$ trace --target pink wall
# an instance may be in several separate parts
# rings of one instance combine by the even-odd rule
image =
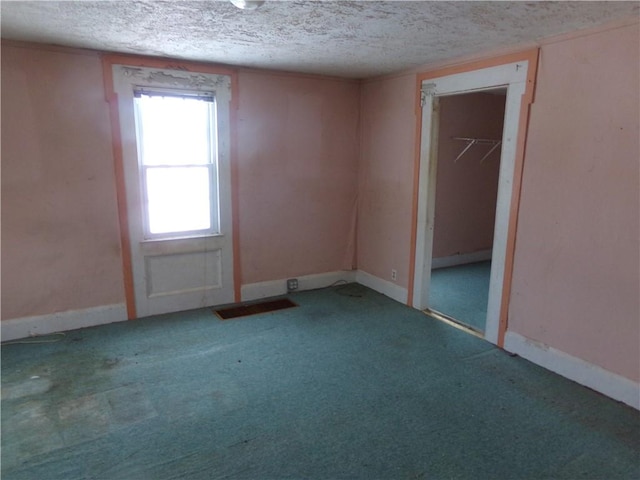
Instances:
[[[239,75],[239,103],[238,145],[240,242],[243,284],[354,268],[353,239],[355,235],[355,217],[357,178],[359,84],[355,82],[308,77],[241,71]]]
[[[544,46],[527,142],[510,311],[509,329],[634,380],[639,380],[639,203],[638,25]],[[415,133],[415,74],[357,83],[299,76],[239,72],[238,158],[240,199],[239,209],[243,284],[351,267],[354,205],[358,194],[357,258],[359,269],[390,281],[390,269],[398,270],[398,285],[407,287],[409,277]],[[121,269],[108,113],[103,97],[101,64],[96,56],[5,46],[2,50],[2,282],[3,319],[123,302]],[[360,160],[358,164],[358,112],[361,116]]]
[[[109,118],[104,97],[101,62],[97,54],[72,55],[32,49],[2,46],[2,318],[11,318],[121,303],[124,297]]]
[[[639,243],[640,239],[639,159],[639,33],[637,24],[543,46],[527,141],[508,329],[635,381],[640,379]],[[398,284],[407,286],[410,242],[410,220],[413,169],[415,76],[409,75],[368,82],[363,86],[358,245],[358,268],[389,281],[389,270],[398,266]]]
[[[509,320],[509,329],[636,381],[640,380],[639,235],[639,156],[639,31],[636,25],[549,45],[542,47],[535,102],[532,107],[525,160]]]
[[[124,302],[122,268],[108,105],[104,98],[102,67],[99,54],[2,43],[2,241],[2,319],[7,319],[101,306]],[[238,150],[239,204],[235,215],[239,215],[242,281],[248,283],[353,268],[357,179],[359,100],[359,82],[284,74],[280,75],[241,70],[239,74]]]
[[[457,156],[466,147],[466,143],[453,140],[452,137],[469,137],[501,140],[504,120],[505,96],[481,93],[444,97],[440,99],[438,157],[433,254],[434,258],[470,253],[490,249],[492,245],[500,161],[500,146],[480,164],[481,159],[492,149],[491,145],[474,145],[455,163]]]
[[[362,134],[359,170],[359,196],[357,256],[359,269],[391,282],[391,269],[397,270],[397,285],[408,287],[410,257],[412,198],[416,117],[414,112],[416,96],[415,75],[407,75],[385,80],[365,82],[362,88]]]

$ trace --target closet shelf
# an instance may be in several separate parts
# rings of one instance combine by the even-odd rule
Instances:
[[[454,161],[454,163],[458,161],[473,145],[493,145],[491,149],[486,153],[480,161],[482,164],[486,158],[497,148],[501,145],[502,141],[500,140],[479,138],[469,137],[452,137],[453,140],[466,142],[467,144]]]

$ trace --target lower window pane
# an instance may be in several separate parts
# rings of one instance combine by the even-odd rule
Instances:
[[[188,232],[198,230],[211,230],[209,169],[205,167],[171,168],[154,167],[146,169],[147,205],[149,231],[153,234]]]

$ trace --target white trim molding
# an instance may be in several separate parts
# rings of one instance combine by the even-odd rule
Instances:
[[[491,90],[506,87],[507,91],[501,149],[501,155],[492,252],[492,263],[484,339],[494,344],[498,343],[507,251],[509,225],[514,221],[511,209],[518,141],[523,96],[525,92],[529,65],[527,60],[512,63],[423,80],[421,85],[422,99],[422,120],[420,136],[420,160],[418,174],[418,190],[416,222],[416,250],[414,262],[413,307],[422,310],[429,308],[430,277],[433,262],[432,258],[437,177],[439,122],[439,96]]]
[[[433,258],[431,265],[432,269],[444,268],[490,260],[492,257],[492,252],[491,248],[486,250],[478,251],[470,253],[453,255],[444,257]]]
[[[127,319],[126,305],[122,304],[113,304],[85,309],[68,311],[37,316],[26,317],[4,320],[0,323],[0,333],[2,341],[7,341],[71,330],[123,321]]]
[[[131,85],[150,86],[202,91],[215,91],[218,95],[223,91],[229,98],[231,94],[231,80],[230,75],[201,73],[182,70],[154,68],[122,65],[113,65],[112,69],[114,81],[114,89],[118,94],[127,93],[131,90]]]
[[[373,275],[359,269],[356,274],[356,282],[370,288],[395,300],[406,305],[408,298],[408,289]]]
[[[291,278],[297,278],[298,282],[298,291],[310,290],[328,287],[338,282],[353,283],[356,279],[355,271],[348,271],[337,271],[318,274],[314,274]],[[287,294],[287,279],[278,279],[274,280],[241,285],[241,301],[248,301]]]
[[[537,341],[533,340],[514,332],[507,332],[505,338],[504,349],[509,352],[514,353],[536,364],[614,399],[622,402],[640,411],[640,384],[559,350]]]
[[[234,279],[231,174],[231,127],[230,122],[231,76],[226,74],[213,74],[171,69],[143,67],[114,64],[111,68],[114,89],[117,108],[124,181],[131,261],[131,270],[136,316],[141,317],[234,302]],[[145,210],[147,201],[143,178],[144,170],[139,161],[140,126],[136,119],[135,94],[145,88],[182,95],[205,93],[216,99],[208,105],[216,121],[209,127],[215,131],[217,141],[212,163],[208,163],[210,188],[209,202],[210,212],[218,212],[218,218],[211,214],[211,231],[200,231],[205,236],[189,236],[192,232],[184,232],[183,238],[174,238],[170,235],[150,239]],[[198,272],[189,266],[202,264],[202,270]]]

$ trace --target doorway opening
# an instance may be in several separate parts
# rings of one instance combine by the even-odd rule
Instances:
[[[430,311],[462,325],[484,336],[491,272],[491,261],[497,200],[502,137],[506,95],[506,88],[494,90],[447,96],[439,99],[439,127],[436,166],[434,226],[430,287],[428,303]]]
[[[466,154],[481,143],[477,140],[487,140],[492,142],[500,157],[492,243],[490,249],[490,275],[483,335],[475,328],[464,328],[500,346],[506,329],[507,314],[518,202],[527,108],[532,99],[535,56],[531,55],[528,59],[459,73],[424,76],[421,85],[420,149],[416,199],[414,272],[412,294],[412,304],[416,309],[431,310],[431,287],[434,252],[438,158],[441,121],[440,109],[442,103],[448,103],[447,98],[479,92],[503,95],[506,91],[501,139],[488,137],[475,138],[476,142],[470,142],[468,134],[455,134],[468,140],[455,140],[464,143],[462,150],[468,147]],[[528,77],[531,60],[533,61],[532,76]],[[459,158],[457,162],[464,162],[465,158]]]

